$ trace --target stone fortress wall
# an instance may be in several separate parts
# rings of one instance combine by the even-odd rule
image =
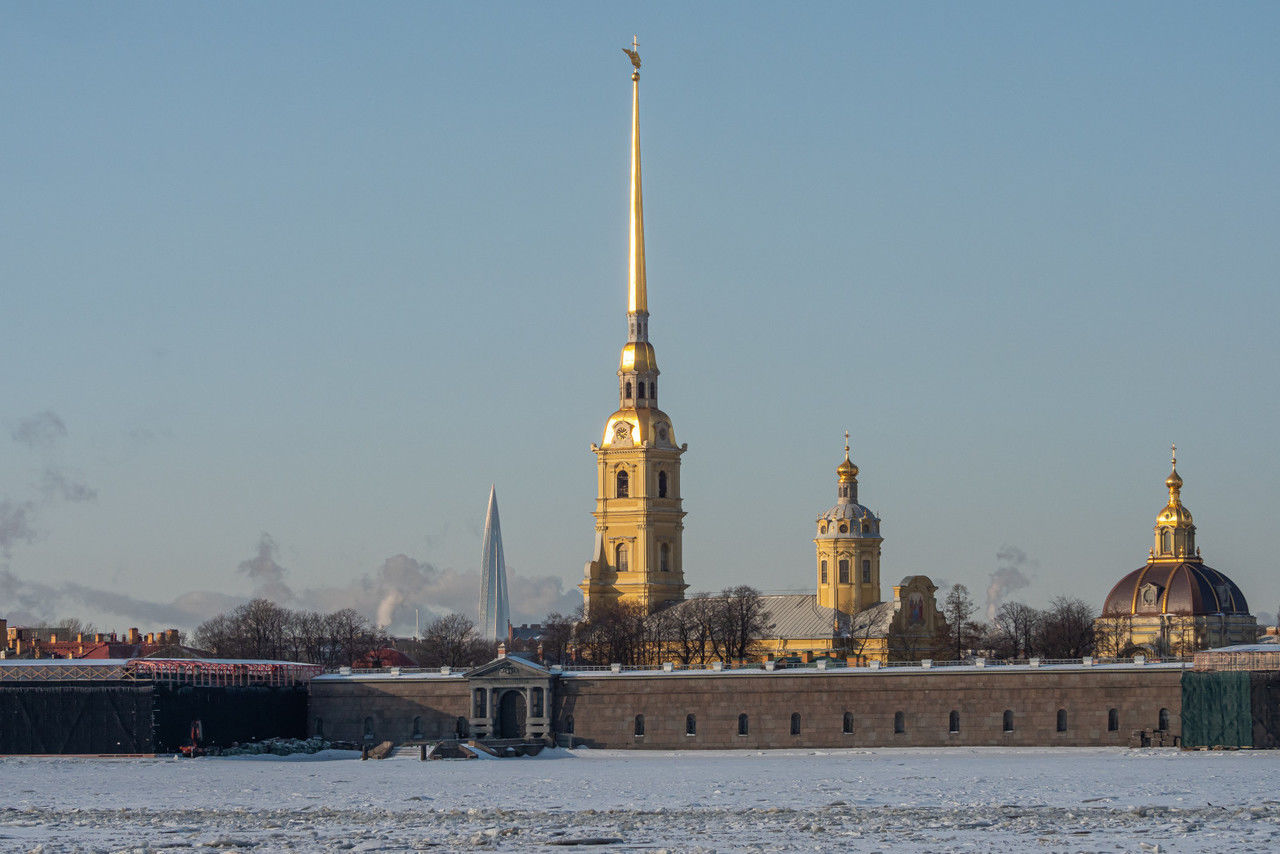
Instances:
[[[548,674],[554,735],[560,741],[601,748],[656,749],[742,748],[747,749],[912,746],[1125,746],[1134,730],[1165,730],[1172,736],[1181,736],[1181,667],[1162,664],[1061,665],[867,669],[861,668],[776,670],[573,672]],[[333,740],[398,741],[455,737],[460,719],[471,714],[471,687],[465,674],[353,674],[312,680],[309,729]]]

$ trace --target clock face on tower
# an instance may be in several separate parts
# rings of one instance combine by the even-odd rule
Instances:
[[[631,429],[630,425],[624,422],[625,423],[619,423],[615,428],[615,441],[620,442],[628,442],[631,438]]]

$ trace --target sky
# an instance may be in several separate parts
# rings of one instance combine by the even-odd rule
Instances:
[[[1001,596],[1039,606],[1063,594],[1099,605],[1114,582],[1146,560],[1174,441],[1205,561],[1237,580],[1256,614],[1280,605],[1275,559],[1280,288],[1279,6],[1263,3],[876,3],[790,4],[76,3],[0,2],[0,365],[0,615],[20,622],[74,615],[106,627],[189,627],[256,594],[301,608],[356,607],[398,631],[456,609],[475,617],[486,494],[495,483],[517,624],[572,607],[593,540],[595,460],[589,449],[617,404],[617,355],[625,339],[630,63],[619,49],[638,35],[651,338],[662,370],[662,405],[689,448],[683,459],[684,569],[692,591],[748,583],[768,591],[814,589],[814,518],[835,502],[835,471],[849,430],[863,501],[883,518],[883,593],[906,574],[966,585],[983,607],[994,577]]]

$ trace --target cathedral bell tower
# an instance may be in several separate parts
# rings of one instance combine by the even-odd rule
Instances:
[[[850,460],[848,438],[846,432],[845,459],[837,468],[838,486],[837,504],[818,517],[815,541],[817,565],[817,601],[819,605],[832,608],[847,614],[855,614],[880,601],[880,556],[881,552],[880,519],[868,508],[858,503],[858,467]]]
[[[628,337],[621,353],[618,371],[619,407],[606,421],[601,443],[590,447],[597,457],[597,489],[594,548],[580,585],[587,619],[602,607],[635,602],[649,612],[667,602],[685,598],[681,543],[684,517],[680,495],[680,459],[687,446],[677,446],[671,419],[658,408],[658,368],[654,349],[649,341],[638,113],[639,58],[634,41],[631,49],[624,49],[633,62],[633,109],[631,131],[631,154]]]

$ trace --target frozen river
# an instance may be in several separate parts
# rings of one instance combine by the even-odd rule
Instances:
[[[217,849],[270,851],[555,850],[604,851],[1001,851],[1268,852],[1280,850],[1280,752],[1180,752],[1175,750],[954,748],[827,751],[695,752],[550,751],[535,759],[418,762],[407,758],[363,762],[337,753],[306,758],[90,759],[13,757],[0,759],[0,851],[184,851]]]

